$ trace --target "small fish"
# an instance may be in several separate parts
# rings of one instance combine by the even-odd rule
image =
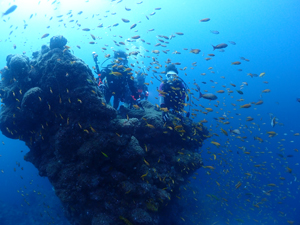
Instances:
[[[227,47],[228,45],[224,43],[220,43],[222,44],[219,44],[215,46],[211,45],[213,46],[213,50],[218,49],[222,49]]]
[[[17,5],[14,5],[12,6],[3,13],[2,12],[2,17],[11,13],[15,11],[17,7]]]
[[[92,34],[90,34],[93,40],[95,40],[97,38]]]
[[[137,25],[138,24],[134,24],[132,25],[131,25],[130,29],[132,29],[136,27]]]
[[[144,159],[145,164],[148,166],[150,166],[150,164]]]
[[[203,166],[203,168],[207,168],[212,170],[216,169],[212,166]]]
[[[148,175],[148,171],[147,173],[142,175],[141,178],[143,178],[147,176]]]
[[[238,61],[234,61],[236,62],[232,62],[231,65],[240,65],[242,63]]]
[[[251,106],[251,104],[245,104],[241,106],[239,107],[241,108],[250,108]]]
[[[215,30],[210,30],[211,33],[215,34],[219,34],[219,31]]]
[[[190,53],[198,54],[202,51],[200,49],[191,49]]]
[[[255,136],[257,137],[254,137],[254,140],[258,140],[259,142],[263,142],[263,139],[259,137]]]
[[[86,31],[90,31],[90,29],[88,28],[84,28],[81,30]]]
[[[184,35],[184,33],[180,32],[176,32],[177,35]]]
[[[217,142],[211,141],[211,143],[218,147],[221,145],[221,144]]]
[[[49,33],[44,34],[41,38],[41,39],[45,38],[49,36]]]
[[[243,184],[240,182],[238,182],[235,186],[236,190],[237,189]]]
[[[130,22],[128,19],[122,18],[122,21],[126,23]]]
[[[227,131],[225,131],[225,130],[221,128],[222,133],[224,133],[227,137],[228,135]]]
[[[147,125],[146,126],[152,129],[156,128],[152,125],[147,123]]]
[[[207,93],[209,94],[200,94],[200,97],[208,100],[216,100],[217,98],[217,96],[213,94]]]
[[[265,74],[267,73],[263,72],[258,76],[261,77],[265,76]]]
[[[101,151],[102,154],[107,158],[108,158],[108,155]]]
[[[270,89],[266,89],[261,92],[263,93],[268,93],[272,91]]]
[[[239,90],[237,90],[238,93],[242,95],[243,95],[243,92]]]
[[[271,136],[273,136],[277,135],[277,133],[273,131],[272,131],[265,132]]]
[[[249,116],[250,117],[247,117],[246,121],[250,121],[255,120],[253,118]]]
[[[160,108],[160,110],[164,112],[168,112],[168,108],[167,107],[165,108]]]
[[[233,41],[229,41],[230,44],[235,45],[237,44]]]
[[[296,101],[300,103],[300,98],[296,98]]]
[[[110,74],[114,75],[115,76],[122,76],[122,73],[116,72],[111,72]]]
[[[128,68],[124,69],[124,72],[128,72],[132,71],[132,68]]]
[[[205,19],[201,19],[200,22],[206,22],[210,21],[210,18],[203,18]]]
[[[138,35],[131,37],[133,39],[139,39],[141,37]]]

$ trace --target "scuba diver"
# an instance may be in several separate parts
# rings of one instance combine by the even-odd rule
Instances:
[[[145,83],[145,72],[142,73],[140,70],[139,72],[137,72],[135,77],[134,80],[134,85],[137,90],[139,97],[140,100],[148,100],[148,98],[149,94],[147,85]],[[127,90],[127,94],[125,95],[125,99],[124,103],[128,105],[130,109],[133,104],[134,104],[133,99],[130,94],[130,91],[128,87]]]
[[[178,71],[174,64],[169,64],[165,71],[166,75],[166,79],[161,83],[158,92],[159,90],[159,99],[160,107],[163,108],[167,108],[167,109],[163,111],[162,118],[163,116],[163,121],[167,122],[169,118],[168,111],[171,111],[170,110],[174,112],[180,117],[182,117],[184,105],[185,105],[185,99],[187,95],[186,92],[188,88],[184,81],[178,76]],[[189,113],[187,113],[186,117],[189,117]]]
[[[123,51],[115,51],[114,56],[113,63],[106,66],[100,72],[98,64],[98,55],[93,51],[93,57],[96,64],[95,69],[95,73],[98,74],[97,82],[100,89],[103,94],[104,94],[106,102],[109,103],[112,96],[114,96],[113,107],[116,109],[118,109],[120,101],[124,103],[126,95],[128,88],[132,94],[130,96],[134,105],[138,105],[139,107],[143,108],[140,102],[141,100],[138,93],[137,89],[134,85],[134,81],[132,79],[132,69],[128,67],[127,54]]]
[[[148,100],[148,98],[149,94],[147,85],[145,83],[145,72],[142,73],[140,70],[137,74],[135,79],[134,80],[135,87],[137,88],[139,94],[139,98],[142,100]]]

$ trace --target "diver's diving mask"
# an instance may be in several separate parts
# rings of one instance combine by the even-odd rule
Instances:
[[[166,78],[168,81],[172,81],[173,79],[177,77],[177,73],[173,71],[169,71],[168,73],[167,71]]]

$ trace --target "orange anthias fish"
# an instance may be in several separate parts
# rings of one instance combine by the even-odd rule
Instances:
[[[245,104],[241,106],[239,107],[241,108],[250,108],[251,106],[251,104]]]
[[[122,76],[122,73],[118,72],[112,72],[109,74],[111,74],[115,76]]]
[[[268,93],[272,90],[268,89],[266,89],[261,92],[263,93]]]

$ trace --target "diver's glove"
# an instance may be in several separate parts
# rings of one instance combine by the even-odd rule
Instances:
[[[169,119],[170,118],[168,112],[163,112],[162,114],[162,118],[164,122],[167,122]]]

